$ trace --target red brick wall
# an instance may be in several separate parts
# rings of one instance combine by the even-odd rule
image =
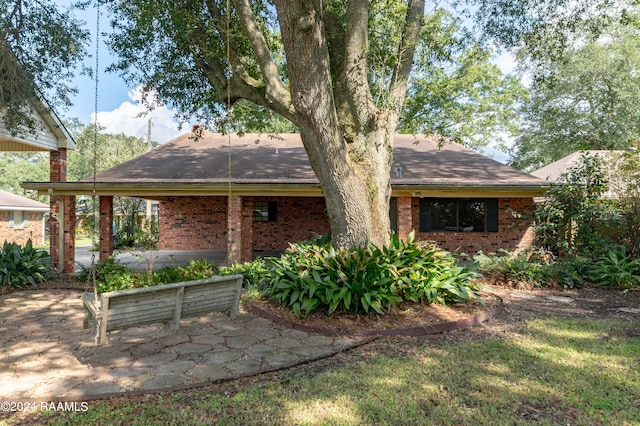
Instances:
[[[330,229],[325,211],[325,199],[318,197],[300,198],[294,197],[242,197],[242,242],[253,241],[253,250],[260,251],[283,250],[288,247],[288,242],[304,240],[319,234],[327,233]],[[159,204],[159,230],[160,236],[159,249],[164,250],[176,249],[183,250],[212,249],[227,249],[227,197],[173,197]],[[253,201],[273,201],[277,201],[277,222],[252,222]],[[242,258],[246,257],[246,247],[243,247]],[[234,226],[240,226],[236,219]]]
[[[500,199],[498,204],[499,212],[498,220],[499,232],[419,232],[419,198],[414,198],[412,204],[412,221],[418,239],[426,241],[432,241],[442,248],[449,251],[456,251],[470,255],[480,251],[487,253],[496,252],[501,248],[516,252],[533,245],[533,229],[530,223],[523,222],[524,219],[517,219],[509,210],[530,218],[533,210],[533,200],[529,198],[514,198]]]
[[[43,246],[43,212],[36,212],[32,211],[28,212],[28,227],[18,226],[11,228],[9,226],[9,211],[0,211],[0,245],[5,241],[12,243],[13,242],[23,246],[30,238],[34,246]],[[22,215],[22,211],[16,213]]]
[[[159,203],[159,229],[160,239],[158,247],[161,250],[227,249],[227,197],[171,197],[167,201]]]
[[[254,202],[277,200],[277,222],[253,222],[253,231],[254,250],[263,250],[268,251],[273,250],[280,251],[288,248],[288,242],[293,242],[305,240],[315,236],[330,232],[328,217],[325,211],[326,207],[324,198],[318,197],[280,197],[276,198],[262,197],[254,197]]]
[[[258,251],[280,251],[286,249],[289,242],[301,241],[330,231],[324,199],[319,197],[242,197],[241,224],[236,220],[236,226],[241,225],[243,245],[251,241],[253,250]],[[159,212],[160,249],[227,249],[227,197],[172,197],[168,201],[160,203]],[[503,248],[511,251],[531,245],[533,238],[532,228],[527,224],[518,226],[518,220],[508,213],[507,208],[520,213],[530,214],[533,206],[532,200],[515,198],[499,200],[499,233],[458,233],[454,232],[424,233],[417,233],[417,237],[422,240],[434,241],[444,249],[472,254],[479,250],[490,252]],[[252,222],[252,207],[254,201],[277,201],[277,220],[273,222]],[[419,229],[419,197],[397,203],[405,212],[411,206],[411,223],[405,218],[398,217],[399,227],[402,220],[404,227]],[[245,258],[247,247],[242,247],[243,253],[241,257]]]

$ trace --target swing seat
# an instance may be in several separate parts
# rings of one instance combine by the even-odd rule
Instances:
[[[96,301],[93,293],[85,293],[82,298],[85,311],[84,328],[95,328],[96,332],[95,341],[98,346],[108,342],[108,332],[138,326],[156,323],[167,323],[173,331],[178,330],[180,318],[195,317],[214,312],[226,312],[232,320],[237,316],[243,278],[243,275],[217,276],[206,279],[102,293]]]

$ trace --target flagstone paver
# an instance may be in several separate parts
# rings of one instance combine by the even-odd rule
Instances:
[[[231,379],[295,365],[339,352],[360,343],[358,339],[321,336],[290,329],[247,313],[243,308],[236,319],[232,320],[222,314],[210,314],[197,319],[182,320],[179,330],[172,332],[165,325],[153,325],[112,332],[108,344],[99,346],[94,345],[94,332],[82,328],[83,310],[80,292],[60,290],[31,290],[0,296],[0,400],[8,401],[29,400],[51,401],[60,398],[83,400],[132,392],[150,392],[174,388],[196,386],[221,380]]]

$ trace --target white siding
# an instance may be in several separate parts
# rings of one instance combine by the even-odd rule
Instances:
[[[24,135],[12,136],[5,126],[4,119],[4,111],[0,111],[0,151],[49,151],[58,149],[58,143],[56,138],[39,113],[32,112],[32,116],[35,120],[37,125],[35,130]]]

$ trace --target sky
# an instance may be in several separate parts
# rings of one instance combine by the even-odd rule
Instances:
[[[98,94],[97,98],[98,114],[98,124],[105,128],[105,132],[116,134],[123,133],[129,136],[134,136],[147,139],[149,119],[151,120],[151,139],[156,142],[163,143],[185,132],[187,127],[179,128],[178,124],[173,118],[173,113],[165,107],[160,107],[141,118],[140,114],[145,112],[145,107],[138,103],[140,99],[140,88],[128,86],[121,77],[116,74],[106,72],[106,68],[115,61],[105,43],[105,38],[101,35],[98,56]],[[78,94],[71,99],[73,106],[60,114],[68,118],[78,118],[82,123],[87,124],[94,122],[96,94],[95,80],[89,76],[77,75],[72,83],[78,88]],[[95,74],[96,58],[96,7],[90,7],[86,10],[76,10],[75,15],[81,20],[85,22],[85,26],[91,33],[92,44],[87,48],[92,57],[85,59],[85,65],[93,69]],[[109,20],[102,9],[100,20],[100,32],[103,33],[109,30]],[[71,0],[61,0],[60,4],[66,6],[70,4]]]
[[[106,68],[116,60],[109,51],[105,43],[105,37],[101,35],[98,56],[98,122],[109,133],[147,138],[149,119],[151,120],[151,139],[156,142],[163,143],[187,131],[192,123],[186,123],[181,130],[178,124],[173,118],[173,113],[165,107],[159,107],[141,118],[140,114],[145,112],[145,107],[137,102],[140,100],[140,88],[128,86],[119,75],[106,72]],[[83,124],[94,123],[96,81],[87,76],[76,76],[74,83],[78,89],[78,94],[72,98],[73,106],[61,115],[71,118],[78,118]],[[75,15],[85,23],[86,28],[91,32],[92,45],[88,47],[91,57],[86,59],[85,64],[95,70],[96,7],[90,7],[86,10],[76,10]],[[513,71],[515,64],[513,56],[508,53],[504,53],[495,59],[496,63],[505,74]],[[486,154],[505,164],[509,155],[490,147],[485,150]],[[109,18],[103,9],[100,18],[100,33],[109,32]],[[60,0],[61,5],[68,6],[73,0]]]

